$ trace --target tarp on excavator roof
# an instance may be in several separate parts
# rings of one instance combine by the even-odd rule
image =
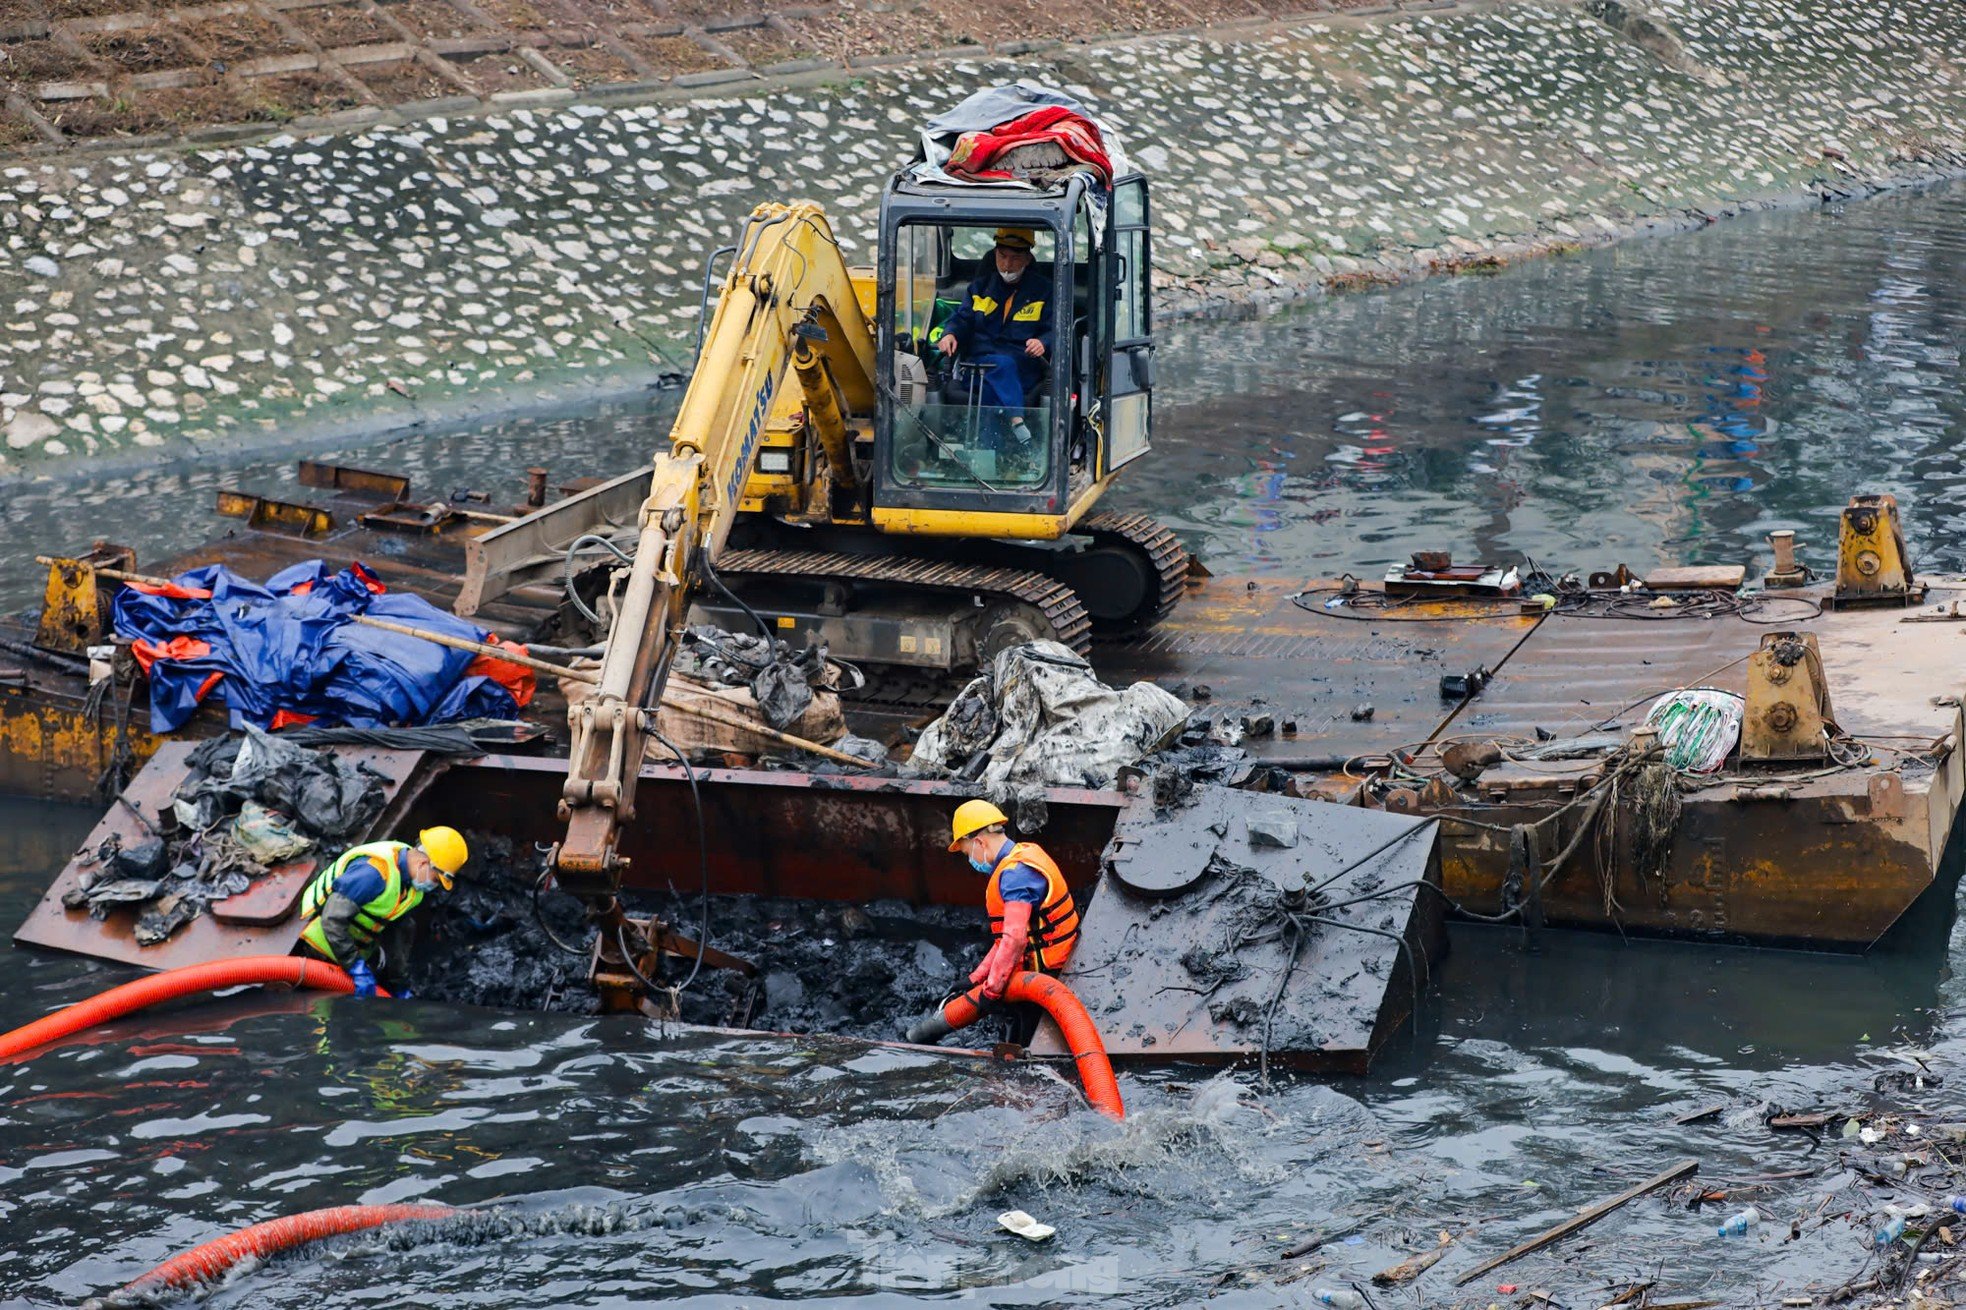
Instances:
[[[922,131],[920,159],[910,172],[915,181],[954,186],[1042,189],[1062,185],[1061,179],[1075,172],[1086,172],[1096,181],[1095,196],[1104,197],[1115,179],[1130,170],[1117,138],[1081,101],[1066,93],[1025,80],[976,91],[957,106],[927,120]]]

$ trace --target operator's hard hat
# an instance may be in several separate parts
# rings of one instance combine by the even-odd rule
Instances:
[[[426,854],[438,871],[440,885],[447,891],[452,888],[455,875],[469,859],[469,853],[465,840],[457,830],[446,825],[423,829],[418,836],[418,847]]]
[[[1035,231],[1029,228],[1001,227],[995,231],[995,242],[997,246],[1029,252],[1033,250],[1035,243]]]
[[[1009,820],[998,807],[986,800],[974,799],[963,803],[955,811],[952,823],[952,841],[948,849],[952,852],[957,851],[963,841],[977,832],[994,825],[1007,824]]]

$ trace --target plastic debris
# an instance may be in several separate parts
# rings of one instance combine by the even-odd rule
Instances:
[[[1749,1206],[1729,1218],[1716,1228],[1716,1235],[1722,1237],[1736,1237],[1745,1236],[1760,1219],[1759,1211],[1754,1206]]]
[[[1057,1232],[1053,1226],[1043,1223],[1021,1210],[1012,1210],[1001,1213],[998,1217],[998,1223],[1007,1230],[1032,1242],[1042,1242],[1052,1237]]]
[[[1097,681],[1090,664],[1057,642],[1035,642],[1011,647],[998,655],[987,673],[971,681],[942,717],[923,730],[908,767],[916,775],[949,776],[980,783],[993,795],[1049,786],[1111,787],[1120,769],[1134,764],[1169,741],[1188,718],[1188,706],[1150,681],[1117,690]]]
[[[1728,691],[1710,688],[1676,691],[1659,698],[1648,713],[1644,724],[1656,731],[1670,767],[1683,772],[1707,773],[1719,770],[1739,741],[1745,698]]]
[[[1299,832],[1297,823],[1289,818],[1275,815],[1251,818],[1248,822],[1248,837],[1251,847],[1282,849],[1294,849],[1298,843]]]

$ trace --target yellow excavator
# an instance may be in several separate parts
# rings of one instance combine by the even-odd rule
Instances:
[[[883,192],[877,268],[850,269],[818,205],[765,203],[747,219],[730,257],[667,448],[645,469],[563,500],[475,542],[460,613],[527,580],[559,579],[562,543],[570,593],[608,628],[596,692],[574,706],[556,874],[562,889],[607,907],[621,882],[615,835],[633,816],[636,778],[669,665],[689,615],[736,630],[761,622],[795,645],[811,635],[848,661],[949,673],[974,668],[1010,645],[1043,638],[1083,650],[1094,632],[1137,632],[1167,615],[1184,589],[1189,557],[1171,532],[1147,517],[1094,511],[1120,469],[1149,450],[1152,371],[1147,180],[1074,171],[1050,184],[981,189],[921,181],[904,169]],[[1019,233],[1052,285],[1054,342],[1020,407],[987,404],[974,362],[941,347],[942,329],[1007,229]]]

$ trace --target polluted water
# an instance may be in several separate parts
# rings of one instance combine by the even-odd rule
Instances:
[[[1174,1066],[1121,1069],[1129,1117],[1117,1125],[1087,1108],[1069,1067],[869,1044],[833,1035],[714,1030],[586,1013],[578,958],[531,939],[527,852],[513,853],[518,911],[459,897],[481,923],[447,926],[420,997],[400,1005],[243,992],[123,1020],[0,1071],[0,1295],[38,1309],[99,1296],[186,1247],[257,1220],[331,1205],[432,1201],[526,1220],[352,1238],[270,1260],[229,1279],[210,1304],[719,1306],[773,1302],[1278,1307],[1351,1292],[1381,1306],[1517,1305],[1536,1290],[1567,1306],[1598,1306],[1645,1282],[1654,1300],[1765,1307],[1935,1265],[1934,1215],[1911,1216],[1882,1249],[1885,1207],[1963,1193],[1933,1162],[1956,1154],[1966,957],[1946,882],[1870,955],[1838,957],[1550,931],[1532,952],[1517,931],[1459,924],[1415,1022],[1395,1033],[1369,1077],[1331,1080]],[[1115,502],[1171,520],[1215,572],[1301,580],[1369,570],[1421,547],[1574,567],[1750,560],[1769,526],[1797,527],[1806,561],[1825,563],[1836,512],[1856,490],[1896,494],[1921,568],[1966,565],[1966,417],[1961,400],[1966,194],[1956,188],[1752,219],[1509,271],[1327,301],[1261,322],[1183,326],[1165,336],[1154,458],[1124,480]],[[745,932],[806,934],[761,985],[783,1028],[887,1024],[868,1007],[929,1005],[981,957],[981,913],[918,930],[943,956],[880,957],[893,983],[847,983],[897,916],[863,905],[870,931],[760,906]],[[385,448],[425,485],[481,483],[551,439],[570,475],[628,467],[662,427],[652,405],[427,436]],[[0,913],[18,923],[94,818],[90,812],[0,801]],[[86,511],[52,487],[26,487],[3,508],[9,542],[88,541],[106,515],[137,521],[159,482],[89,485]],[[126,979],[126,971],[52,954],[0,953],[0,1004],[9,1027]],[[1479,1263],[1688,1158],[1698,1173],[1636,1198],[1583,1232],[1456,1287]],[[223,479],[277,492],[289,464],[244,457],[170,478],[196,489]],[[146,558],[205,534],[147,516]],[[1384,1289],[1370,1279],[1438,1246],[1447,1252],[1410,1282]],[[701,906],[687,886],[650,905],[691,932]],[[1057,1231],[1033,1244],[997,1225],[1014,1208]],[[545,922],[572,947],[582,925],[548,895]],[[517,978],[555,1008],[513,1008],[498,978]],[[33,600],[32,570],[5,574],[10,604]],[[1714,1231],[1750,1205],[1762,1217],[1737,1238]],[[352,447],[322,457],[373,464],[384,450]]]

